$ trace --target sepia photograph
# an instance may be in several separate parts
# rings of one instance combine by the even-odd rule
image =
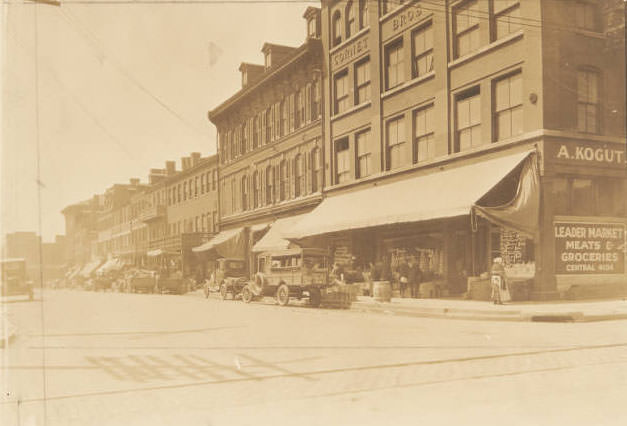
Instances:
[[[626,0],[2,0],[0,19],[0,120],[0,426],[270,426],[627,425],[627,80],[625,40]]]

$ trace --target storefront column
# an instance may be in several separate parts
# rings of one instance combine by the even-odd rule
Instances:
[[[553,221],[554,211],[551,196],[552,191],[551,182],[544,176],[540,176],[540,187],[541,195],[539,221],[539,241],[535,241],[535,258],[536,272],[530,295],[530,299],[535,300],[550,300],[559,298],[554,272],[555,268],[553,226]]]

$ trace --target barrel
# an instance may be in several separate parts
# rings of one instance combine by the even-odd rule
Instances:
[[[375,301],[382,302],[390,302],[392,294],[392,289],[389,281],[373,281],[373,294]]]

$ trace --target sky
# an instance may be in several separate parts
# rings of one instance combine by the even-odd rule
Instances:
[[[241,3],[207,0],[188,2],[172,0],[159,4],[151,0],[136,4],[103,0],[67,0],[59,7],[25,3],[21,0],[3,1],[0,32],[1,43],[2,125],[0,154],[1,194],[0,232],[39,231],[37,208],[41,205],[41,231],[44,241],[52,241],[55,235],[64,233],[64,220],[60,211],[67,205],[87,199],[115,183],[124,183],[136,176],[146,182],[149,168],[163,168],[166,160],[176,159],[180,169],[180,157],[196,151],[204,156],[215,152],[216,130],[207,118],[207,112],[235,93],[242,86],[238,69],[240,62],[264,63],[261,48],[264,42],[298,46],[304,42],[306,27],[302,14],[308,6],[319,6],[319,2],[311,1]],[[37,138],[39,142],[40,204],[37,187]]]

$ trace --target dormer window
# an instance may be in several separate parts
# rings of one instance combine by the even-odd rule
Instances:
[[[265,55],[264,60],[265,68],[267,69],[271,67],[272,66],[271,61],[271,57],[270,52],[266,52]]]
[[[308,21],[307,26],[307,34],[308,38],[316,38],[317,36],[316,26],[316,21],[315,17],[311,17]]]
[[[247,85],[248,81],[248,73],[245,71],[243,71],[242,74],[242,86],[243,86]]]

